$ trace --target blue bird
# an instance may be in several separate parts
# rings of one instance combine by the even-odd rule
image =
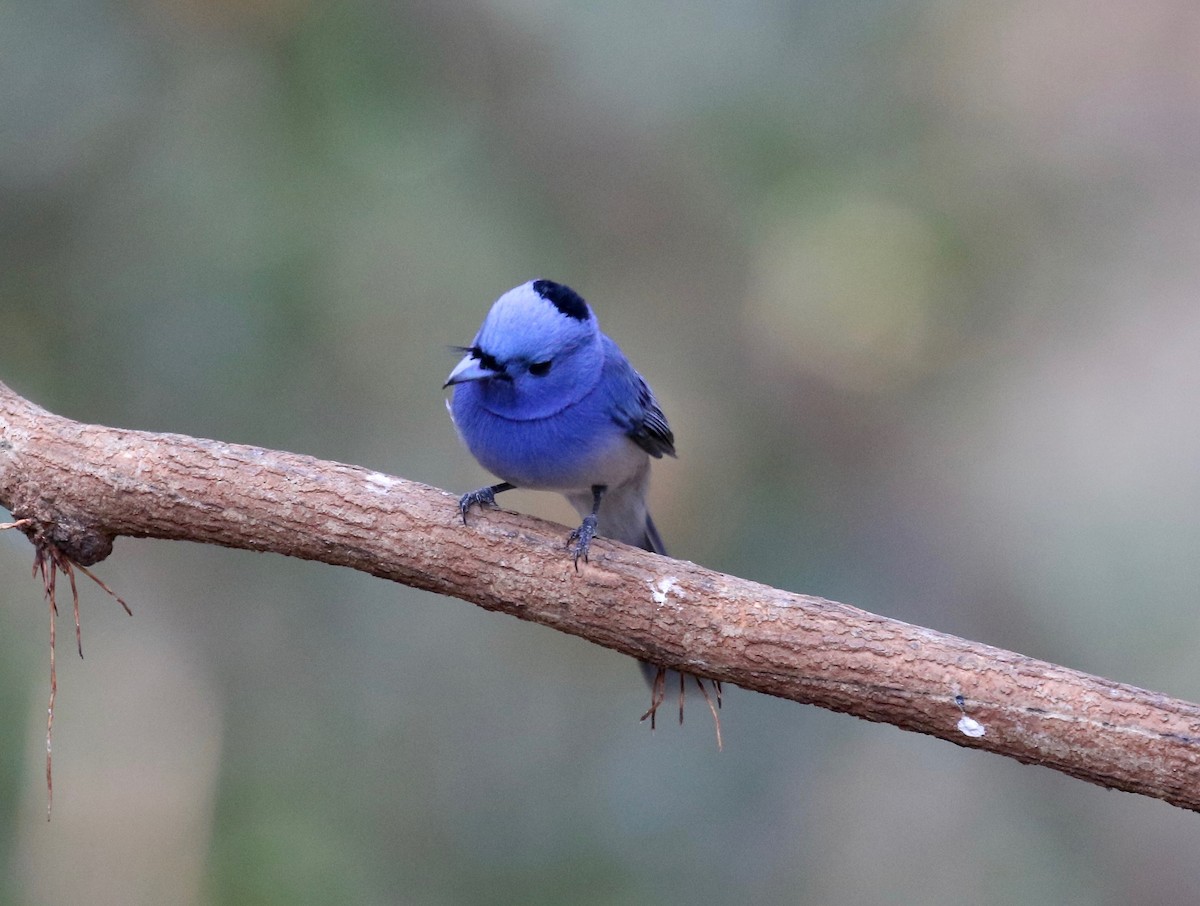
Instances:
[[[495,494],[516,488],[561,492],[583,520],[567,540],[577,571],[580,558],[587,561],[591,540],[599,535],[661,554],[667,553],[645,503],[652,457],[675,456],[673,433],[650,388],[611,339],[602,333],[588,304],[568,286],[539,278],[523,284],[502,295],[493,305],[471,345],[449,375],[444,386],[455,388],[448,406],[459,435],[478,462],[503,481],[463,495],[458,504],[465,524],[470,507],[495,506]],[[645,662],[641,666],[652,688],[651,720],[676,676],[679,682],[681,722],[685,676]],[[702,679],[693,677],[716,719],[716,712]],[[720,706],[720,684],[711,683]]]

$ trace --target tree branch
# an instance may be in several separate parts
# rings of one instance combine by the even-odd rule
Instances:
[[[559,526],[512,513],[480,513],[464,528],[453,495],[371,470],[283,452],[181,436],[86,425],[47,413],[0,384],[0,502],[25,523],[19,529],[85,567],[107,557],[117,536],[188,540],[321,561],[459,598],[567,632],[630,655],[775,696],[812,704],[1049,767],[1092,783],[1155,797],[1187,809],[1200,810],[1200,706],[869,613],[846,605],[790,593],[597,538],[588,564],[576,573]]]

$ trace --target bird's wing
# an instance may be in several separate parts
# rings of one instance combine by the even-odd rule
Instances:
[[[612,341],[605,337],[606,345],[604,385],[608,388],[611,396],[613,418],[630,439],[652,456],[659,459],[664,455],[675,456],[673,432],[650,387],[631,365]]]

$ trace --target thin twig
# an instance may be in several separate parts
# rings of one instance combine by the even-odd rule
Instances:
[[[129,616],[132,616],[132,610],[125,600],[119,596],[105,583],[95,575],[87,568],[77,563],[73,566],[78,569],[107,593],[117,601]]]
[[[717,709],[720,707],[720,683],[714,680],[714,685],[716,689],[717,700],[715,706],[713,701],[710,697],[702,680],[698,677],[694,677],[704,699],[711,713],[714,722],[718,751],[723,750],[723,744],[719,714]]]
[[[71,562],[65,559],[65,567],[64,571],[68,577],[72,593],[73,609],[73,614],[75,622],[77,644],[77,648],[80,658],[83,659],[80,614],[79,599],[74,572]]]
[[[74,572],[76,568],[80,570],[120,603],[127,613],[132,614],[128,605],[87,568],[75,563],[39,531],[35,536],[34,576],[41,576],[45,596],[49,603],[50,633],[50,690],[48,706],[46,746],[47,820],[51,818],[53,799],[52,761],[52,741],[57,691],[56,660],[56,622],[58,611],[56,597],[57,576],[60,571],[68,577],[71,590],[78,653],[83,658],[79,596]],[[26,526],[32,524],[33,520],[20,520]]]
[[[57,689],[56,666],[56,627],[57,607],[55,590],[56,586],[56,577],[55,548],[46,544],[37,544],[34,563],[34,574],[41,573],[45,595],[49,603],[49,649],[50,683],[46,737],[47,822],[51,818],[53,799],[52,763],[52,739]]]
[[[665,701],[665,690],[666,668],[658,666],[651,688],[651,704],[649,709],[639,719],[644,722],[649,717],[652,732],[656,727],[656,714],[658,707]]]

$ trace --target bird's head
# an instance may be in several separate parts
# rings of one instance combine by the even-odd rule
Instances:
[[[551,415],[583,397],[598,382],[604,360],[598,325],[587,303],[569,287],[546,280],[532,280],[507,292],[494,303],[472,344],[462,350],[465,354],[449,375],[444,386],[471,384],[484,406],[498,414],[521,419],[539,418]]]

